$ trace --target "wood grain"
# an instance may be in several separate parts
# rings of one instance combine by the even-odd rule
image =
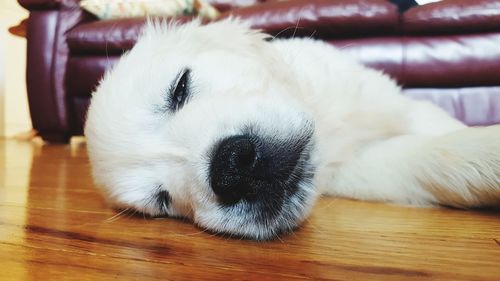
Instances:
[[[418,209],[329,198],[321,198],[305,225],[294,233],[272,242],[258,242],[230,239],[206,233],[187,222],[170,219],[152,219],[126,214],[116,217],[116,212],[110,210],[94,187],[89,172],[89,165],[84,144],[61,146],[5,141],[0,143],[1,172],[0,203],[0,257],[2,264],[0,279],[5,280],[197,280],[406,280],[500,280],[500,211],[465,211],[449,209]]]

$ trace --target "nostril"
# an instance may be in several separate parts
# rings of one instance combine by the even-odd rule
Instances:
[[[240,169],[252,169],[255,163],[256,159],[256,152],[255,147],[251,140],[246,138],[242,138],[237,140],[230,145],[233,146],[229,149],[232,149],[231,154],[229,161],[231,162],[231,166]]]

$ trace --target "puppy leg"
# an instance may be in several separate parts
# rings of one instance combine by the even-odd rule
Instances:
[[[328,182],[326,194],[357,199],[419,205],[445,205],[466,208],[500,204],[500,125],[483,128],[466,128],[440,136],[408,135],[398,137],[372,145],[359,152],[357,156],[334,170],[330,175],[334,175]]]

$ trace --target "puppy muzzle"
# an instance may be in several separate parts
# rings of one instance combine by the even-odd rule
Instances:
[[[247,134],[229,136],[216,144],[212,153],[209,170],[210,185],[213,191],[217,196],[222,205],[233,205],[242,200],[249,202],[282,202],[285,197],[294,194],[302,177],[303,165],[307,164],[309,156],[310,135],[280,140]]]

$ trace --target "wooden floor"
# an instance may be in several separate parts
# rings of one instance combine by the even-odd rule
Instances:
[[[500,280],[500,211],[478,212],[444,209],[416,209],[327,198],[321,199],[307,223],[293,234],[276,241],[263,243],[228,239],[207,234],[189,223],[170,219],[146,219],[142,217],[117,216],[105,203],[93,186],[89,173],[89,166],[84,143],[67,146],[44,145],[25,142],[2,141],[1,146],[0,227],[0,279],[5,280],[232,280],[294,280],[298,279],[335,280]]]

